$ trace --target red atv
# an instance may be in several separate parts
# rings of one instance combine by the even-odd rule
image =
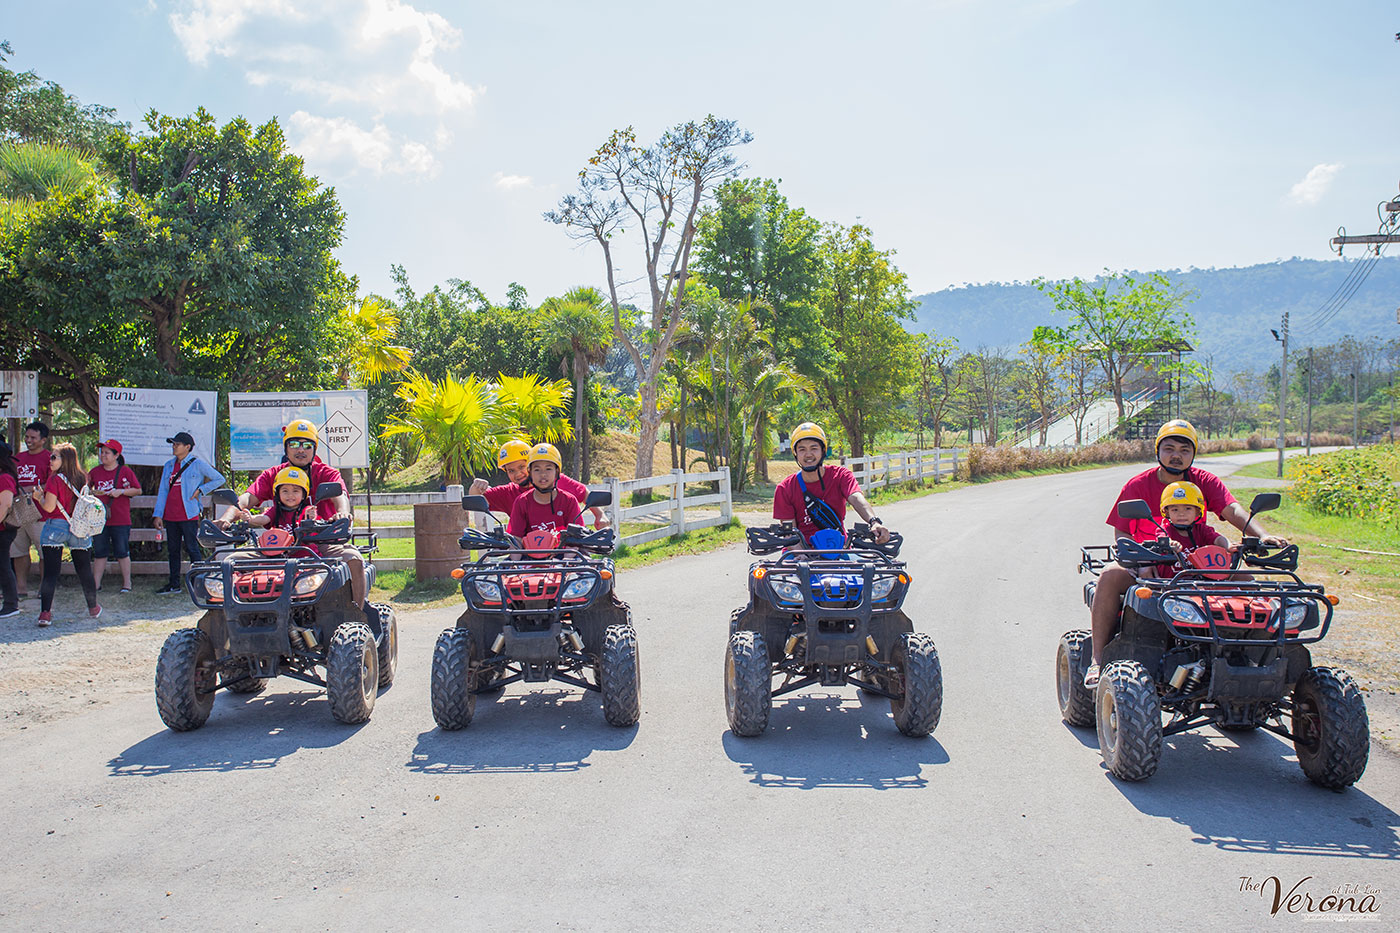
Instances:
[[[640,715],[637,639],[628,606],[614,594],[613,533],[608,529],[590,532],[578,525],[564,529],[532,532],[522,541],[498,529],[489,533],[468,528],[458,541],[463,551],[481,551],[480,558],[453,571],[468,605],[454,626],[439,635],[432,662],[431,703],[435,721],[445,730],[461,729],[472,721],[477,695],[494,693],[510,683],[559,681],[601,694],[605,721],[614,726],[634,726]],[[484,496],[464,496],[463,510],[490,513]],[[584,506],[589,508],[610,505],[610,493],[592,492]]]
[[[1342,669],[1313,666],[1308,646],[1327,636],[1337,598],[1297,577],[1298,547],[1266,548],[1254,537],[1247,537],[1230,550],[1212,546],[1178,553],[1166,544],[1120,538],[1115,546],[1083,547],[1080,571],[1096,575],[1111,559],[1128,569],[1174,564],[1175,575],[1140,578],[1124,599],[1117,634],[1104,650],[1097,691],[1083,687],[1083,676],[1090,662],[1091,633],[1080,630],[1065,633],[1059,644],[1056,666],[1057,695],[1063,719],[1072,726],[1096,725],[1103,762],[1119,778],[1136,782],[1154,774],[1159,764],[1163,737],[1212,724],[1225,731],[1269,730],[1293,742],[1301,768],[1312,782],[1336,790],[1353,784],[1365,770],[1369,753],[1369,722],[1363,698],[1353,679]],[[1152,520],[1151,509],[1142,499],[1119,503],[1118,514],[1126,518]],[[1253,499],[1250,515],[1279,507],[1279,494],[1266,492]],[[1085,603],[1091,607],[1097,582],[1091,580],[1084,588]]]
[[[206,610],[195,628],[177,630],[167,638],[157,662],[155,692],[159,714],[172,731],[188,731],[201,727],[210,715],[217,689],[253,694],[263,689],[271,677],[283,675],[326,689],[332,716],[350,725],[369,719],[379,689],[393,683],[397,660],[397,628],[394,610],[387,604],[366,602],[362,610],[351,599],[350,570],[342,560],[318,556],[312,545],[354,543],[364,558],[367,588],[373,585],[375,571],[371,556],[377,548],[374,533],[352,531],[348,517],[331,521],[306,520],[292,536],[277,529],[256,530],[242,521],[224,529],[204,518],[197,534],[202,545],[215,549],[215,559],[193,563],[184,582],[194,605]],[[215,490],[210,498],[222,505],[236,505],[238,499],[230,489]],[[341,495],[339,483],[322,483],[317,490],[319,500]]]

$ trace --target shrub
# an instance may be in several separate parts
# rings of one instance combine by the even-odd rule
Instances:
[[[1385,523],[1400,524],[1400,492],[1396,485],[1400,478],[1400,451],[1393,443],[1354,450],[1345,450],[1289,461],[1288,474],[1293,480],[1292,492],[1299,502],[1312,511]]]

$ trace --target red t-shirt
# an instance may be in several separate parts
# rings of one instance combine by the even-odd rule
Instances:
[[[1139,541],[1155,539],[1160,530],[1150,521],[1124,519],[1117,514],[1117,503],[1141,498],[1149,504],[1154,518],[1161,520],[1160,504],[1162,493],[1168,484],[1162,483],[1157,476],[1158,468],[1153,467],[1132,478],[1124,485],[1110,512],[1106,522],[1120,533]],[[1224,510],[1236,500],[1219,478],[1209,472],[1193,467],[1178,479],[1172,481],[1191,482],[1200,488],[1205,500],[1207,513],[1214,513],[1222,519]]]
[[[24,451],[14,454],[19,489],[25,489],[31,487],[42,487],[48,480],[50,473],[50,451],[42,450],[35,454]]]
[[[529,492],[531,488],[528,484],[523,486],[515,483],[508,483],[487,488],[484,495],[492,511],[510,514],[516,500],[524,493]],[[558,490],[571,496],[581,504],[586,500],[589,491],[586,485],[566,475],[560,474],[556,485]]]
[[[8,473],[0,472],[0,494],[8,490],[14,498],[18,496],[18,487],[15,477]],[[10,521],[11,517],[8,510],[0,515],[0,527],[4,523]],[[8,555],[0,555],[0,559],[4,559]],[[13,499],[9,508],[13,509]]]
[[[291,462],[270,467],[264,471],[246,488],[246,493],[251,496],[254,503],[259,503],[273,499],[275,493],[273,484],[276,474]],[[306,470],[310,481],[313,497],[318,486],[325,482],[342,483],[343,479],[339,471],[316,458]],[[316,504],[317,518],[329,519],[338,513],[333,500],[324,500]]]
[[[563,529],[569,525],[581,523],[581,508],[578,500],[566,492],[556,492],[551,503],[543,504],[536,502],[533,494],[520,495],[512,507],[507,529],[509,534],[519,537],[538,529]]]
[[[799,478],[806,482],[807,490],[820,500],[829,505],[844,525],[847,503],[850,496],[861,490],[851,470],[841,465],[827,465],[822,468],[820,480],[807,480],[800,471],[785,478],[778,485],[774,494],[773,517],[781,521],[794,521],[806,542],[810,544],[811,536],[819,529],[808,514],[802,488]]]
[[[277,528],[295,534],[298,526],[302,520],[317,517],[314,508],[310,505],[305,505],[298,509],[289,509],[275,504],[260,513],[271,520],[267,528]],[[319,555],[321,551],[314,545],[307,544],[306,546]]]
[[[1217,544],[1217,539],[1221,536],[1217,529],[1207,523],[1202,519],[1193,524],[1186,533],[1180,532],[1170,523],[1163,522],[1169,538],[1189,549]],[[1163,577],[1170,577],[1181,571],[1177,564],[1157,564],[1156,568],[1159,575]],[[1141,541],[1155,540],[1160,533],[1158,529],[1153,529],[1156,533],[1150,538],[1136,539]],[[1148,523],[1139,522],[1140,526]]]
[[[114,490],[139,488],[139,481],[130,467],[122,466],[110,471],[99,465],[88,472],[88,483],[93,493],[107,506],[108,514],[107,525],[116,526],[129,526],[131,522],[131,498],[127,496],[111,496]]]
[[[36,495],[36,504],[39,508],[40,514],[46,519],[65,519],[64,511],[60,511],[60,506],[71,516],[75,495],[65,480],[60,474],[54,473],[49,477],[44,486],[43,491],[44,495]],[[52,493],[57,497],[58,501],[53,511],[44,510],[42,501],[48,493]]]
[[[186,521],[190,520],[185,507],[182,491],[182,481],[183,470],[190,461],[188,457],[184,461],[172,467],[171,480],[169,487],[162,517],[163,521]]]

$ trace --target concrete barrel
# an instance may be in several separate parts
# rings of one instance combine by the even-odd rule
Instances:
[[[415,570],[418,580],[449,578],[452,570],[461,565],[467,556],[459,547],[458,541],[467,524],[467,513],[461,509],[461,486],[450,487],[447,501],[414,504]],[[450,495],[455,488],[457,495]]]

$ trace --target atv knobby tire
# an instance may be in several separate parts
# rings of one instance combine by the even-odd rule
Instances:
[[[472,665],[476,658],[471,630],[464,628],[452,628],[444,631],[438,636],[433,655],[430,685],[431,706],[434,720],[443,730],[459,730],[470,724],[474,714],[476,698],[472,691],[474,676]]]
[[[895,723],[901,733],[908,736],[923,737],[932,733],[940,722],[943,691],[941,664],[933,639],[927,633],[904,633],[895,647],[892,659],[897,672],[895,684],[899,699],[891,698],[891,709]]]
[[[1134,661],[1115,661],[1103,667],[1096,694],[1097,730],[1103,760],[1111,772],[1121,780],[1138,781],[1148,778],[1158,769],[1162,748],[1161,708],[1155,683],[1142,664]]]
[[[764,637],[756,631],[740,630],[730,635],[725,658],[725,695],[726,709],[731,730],[736,736],[749,737],[758,736],[766,730],[771,706],[771,669]]]
[[[216,678],[213,670],[214,650],[209,638],[198,628],[176,630],[168,636],[159,654],[155,678],[155,694],[159,715],[168,727],[175,731],[191,731],[204,725],[212,710]]]
[[[1060,641],[1056,657],[1056,683],[1058,704],[1063,720],[1071,726],[1084,727],[1093,726],[1095,722],[1095,702],[1094,691],[1084,686],[1083,678],[1091,659],[1091,634],[1085,631],[1075,630],[1064,634]]]
[[[1340,790],[1355,783],[1367,767],[1369,751],[1369,721],[1364,701],[1356,684],[1343,669],[1313,666],[1307,670],[1296,684],[1293,693],[1292,728],[1295,748],[1300,766],[1310,780],[1323,787]]]
[[[337,627],[327,650],[326,669],[327,693],[333,717],[343,724],[358,724],[368,720],[374,707],[378,684],[378,654],[373,635],[368,626],[359,622],[346,622]]]
[[[636,632],[630,624],[614,624],[607,627],[599,660],[597,675],[602,696],[604,717],[610,725],[624,727],[636,724],[640,716],[640,674]]]
[[[387,603],[376,603],[371,606],[377,613],[383,637],[377,648],[378,660],[378,687],[389,687],[393,682],[396,671],[398,656],[398,634],[396,614],[393,608]]]

